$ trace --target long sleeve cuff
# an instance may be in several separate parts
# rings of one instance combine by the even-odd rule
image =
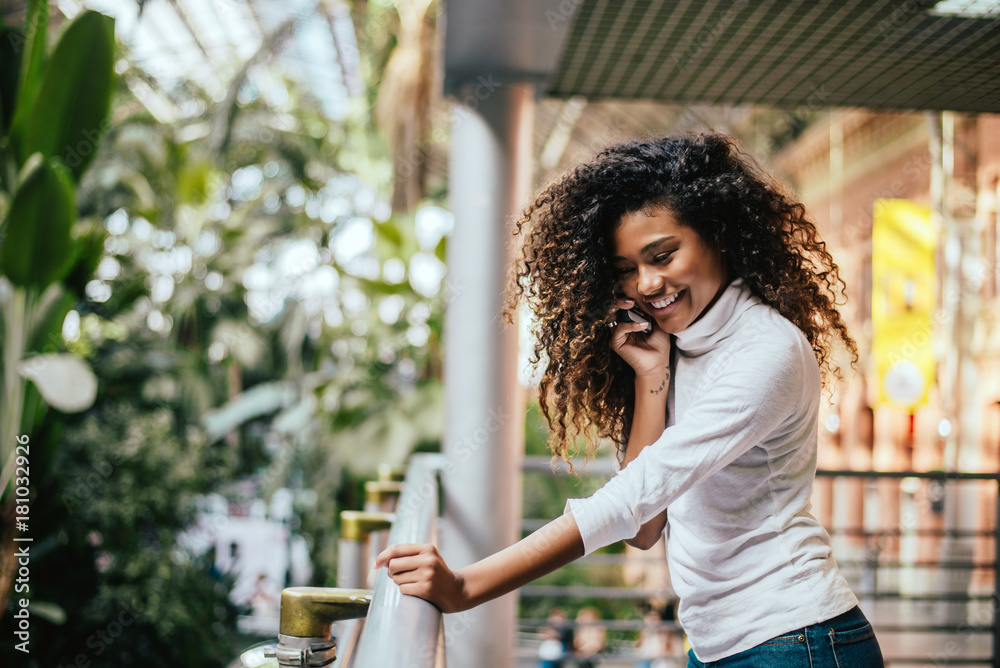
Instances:
[[[622,540],[633,538],[638,532],[640,527],[633,514],[623,502],[615,503],[614,495],[602,490],[587,498],[572,498],[567,500],[564,512],[571,512],[583,539],[586,556],[600,548]]]

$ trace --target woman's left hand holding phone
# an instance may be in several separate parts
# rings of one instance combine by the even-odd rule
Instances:
[[[671,348],[670,335],[662,330],[651,317],[649,324],[635,322],[620,317],[612,329],[611,346],[634,370],[637,378],[661,379],[665,368],[669,368]],[[626,311],[636,306],[634,300],[626,297],[617,296],[616,305],[620,311]]]

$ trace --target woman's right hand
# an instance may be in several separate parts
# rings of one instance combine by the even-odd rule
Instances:
[[[402,594],[415,596],[428,601],[446,613],[459,612],[469,608],[470,604],[464,588],[464,581],[460,573],[450,570],[434,545],[429,544],[399,544],[388,547],[376,557],[375,568],[386,567],[390,578],[398,585]]]
[[[649,325],[628,320],[620,320],[612,328],[611,347],[618,354],[634,369],[637,379],[657,382],[663,379],[664,371],[669,368],[671,349],[670,335],[659,328],[655,320]],[[634,300],[626,297],[616,297],[616,308],[626,310],[635,306]]]
[[[387,568],[388,575],[400,588],[401,593],[425,599],[446,613],[459,612],[506,594],[583,556],[585,549],[581,534],[571,511],[567,510],[564,514],[512,545],[458,571],[452,571],[432,544],[400,544],[391,546],[378,555],[374,566]]]

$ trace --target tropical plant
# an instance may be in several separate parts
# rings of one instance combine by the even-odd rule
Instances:
[[[265,40],[261,54],[240,70],[221,105],[191,86],[184,92],[196,112],[174,123],[159,123],[141,107],[130,88],[149,77],[134,67],[121,68],[115,89],[115,123],[102,122],[88,144],[46,140],[42,147],[72,146],[74,151],[33,158],[24,154],[17,123],[3,124],[0,212],[6,237],[0,255],[7,278],[0,287],[4,308],[4,409],[22,401],[24,421],[2,423],[5,449],[20,432],[45,449],[31,461],[46,473],[33,479],[32,517],[50,540],[37,562],[38,576],[61,584],[33,591],[32,613],[62,627],[44,627],[39,636],[52,640],[38,665],[68,661],[74,648],[107,625],[119,602],[155,598],[157,605],[140,611],[132,633],[101,658],[106,665],[212,664],[213,657],[191,652],[192,642],[169,642],[171,631],[197,640],[202,632],[231,633],[233,620],[224,582],[208,583],[198,556],[185,554],[170,537],[191,519],[191,498],[241,476],[253,481],[253,494],[284,487],[310,488],[315,503],[298,506],[317,561],[318,584],[334,581],[336,510],[354,505],[355,481],[383,462],[400,464],[414,447],[435,448],[441,433],[440,315],[451,288],[442,279],[447,215],[438,210],[393,216],[385,199],[394,170],[368,116],[361,114],[337,122],[323,116],[308,90],[284,80],[270,66],[290,23]],[[33,63],[27,44],[44,44],[46,8],[32,2],[25,30],[3,28],[0,103],[4,118],[16,119],[24,68],[9,69],[8,52]],[[80,418],[44,412],[45,370],[65,368],[72,357],[88,361],[79,372],[102,390],[95,404],[79,401]],[[110,440],[132,444],[127,463],[72,511],[60,503],[102,452],[118,451],[101,440],[97,425],[105,423]],[[71,210],[51,235],[24,224],[29,192],[46,192],[50,206],[69,185]],[[87,11],[66,28],[44,73],[77,25],[102,25]],[[48,272],[44,291],[36,274],[68,246],[72,261]],[[35,359],[32,385],[9,373],[26,354]],[[257,75],[262,72],[287,95],[278,104]],[[81,109],[50,93],[47,104],[66,113]],[[37,268],[14,250],[14,243],[45,259]],[[68,581],[57,572],[68,560],[78,580]],[[83,396],[75,381],[61,385],[71,399]],[[24,326],[20,350],[11,342],[15,324]],[[148,495],[128,481],[146,479]],[[21,398],[6,389],[17,378]],[[128,62],[128,52],[119,46],[119,63]],[[68,77],[80,69],[74,64],[61,70]],[[141,508],[155,513],[152,526]]]
[[[394,217],[382,195],[391,177],[389,162],[368,117],[361,114],[336,121],[324,117],[307,89],[261,69],[242,68],[222,104],[201,99],[201,112],[174,124],[158,124],[140,109],[114,125],[83,194],[82,205],[108,228],[107,250],[79,313],[81,336],[71,345],[82,352],[94,346],[82,332],[125,327],[117,339],[95,345],[118,348],[117,358],[132,369],[149,360],[141,397],[178,403],[179,422],[199,425],[209,442],[225,441],[237,452],[239,472],[255,479],[254,493],[267,494],[288,485],[307,488],[318,503],[303,509],[303,530],[311,535],[319,583],[334,579],[336,511],[353,501],[346,497],[354,476],[373,475],[379,463],[401,464],[414,446],[433,447],[442,434],[440,368],[441,315],[451,287],[442,283],[447,213],[436,209]],[[126,83],[142,74],[128,68],[120,77]],[[127,107],[128,89],[123,83],[119,107]]]
[[[98,390],[92,371],[75,356],[63,352],[59,335],[65,315],[95,268],[104,246],[100,227],[78,219],[77,185],[98,150],[107,124],[113,78],[114,26],[112,18],[87,10],[66,26],[50,55],[46,44],[49,9],[47,0],[30,0],[23,29],[0,26],[0,239],[0,326],[3,332],[2,385],[0,389],[0,514],[2,521],[0,552],[0,612],[2,616],[13,583],[15,535],[30,530],[30,508],[36,486],[44,480],[54,453],[31,450],[32,435],[50,406],[64,412],[82,411],[92,404]],[[17,459],[14,447],[23,446]]]

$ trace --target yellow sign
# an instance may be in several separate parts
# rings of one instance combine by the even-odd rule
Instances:
[[[937,234],[931,221],[931,211],[929,207],[905,200],[881,199],[875,201],[872,237],[872,319],[873,329],[872,352],[879,384],[876,400],[879,405],[887,403],[901,409],[911,409],[926,402],[935,374],[933,317],[935,312],[937,279],[935,257]]]

